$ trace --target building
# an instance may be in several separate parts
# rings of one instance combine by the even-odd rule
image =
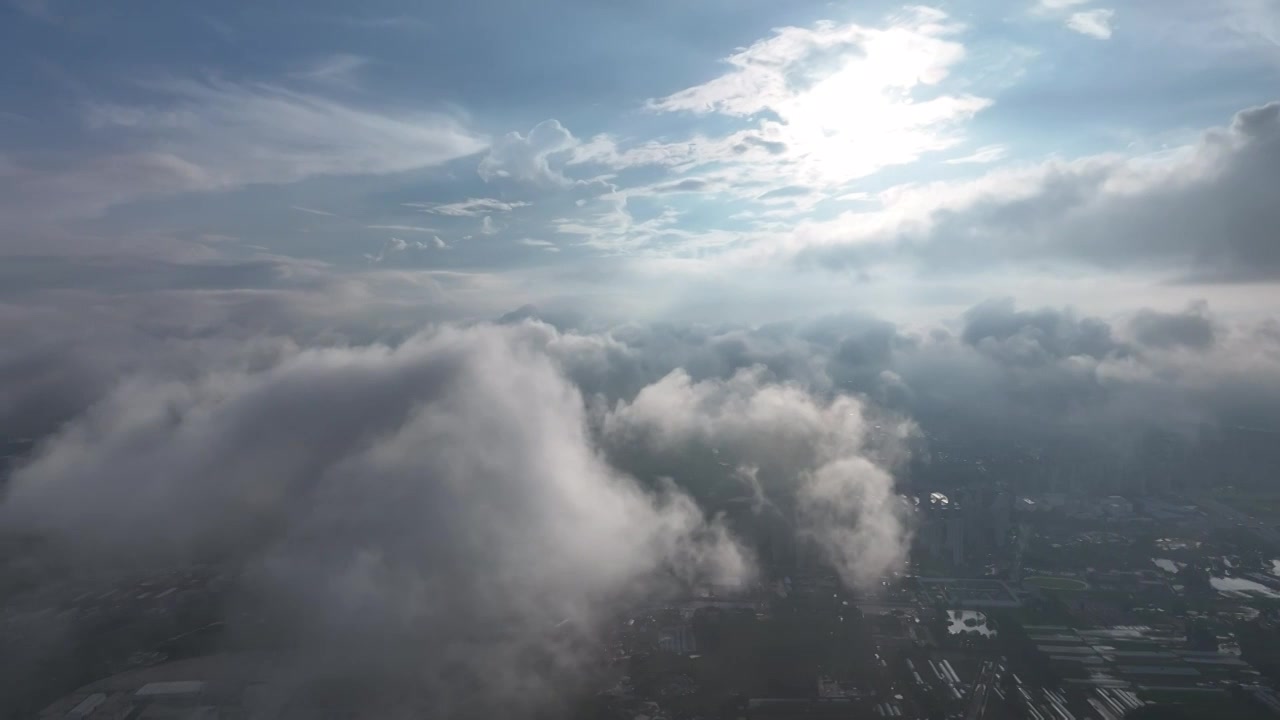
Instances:
[[[962,567],[965,563],[965,546],[966,524],[964,518],[953,514],[945,519],[946,552],[951,564],[956,567]]]
[[[1179,688],[1194,691],[1224,690],[1235,684],[1257,682],[1259,673],[1238,656],[1214,651],[1190,650],[1186,636],[1171,629],[1142,626],[1122,626],[1080,630],[1057,626],[1026,626],[1027,640],[1034,645],[1034,650],[1055,674],[1071,685],[1129,688],[1140,694],[1158,689]]]
[[[1127,517],[1133,514],[1133,507],[1132,503],[1123,497],[1114,495],[1102,499],[1100,502],[1100,509],[1104,515],[1113,518],[1118,518]]]

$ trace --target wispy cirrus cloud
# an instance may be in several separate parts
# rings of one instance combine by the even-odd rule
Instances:
[[[1003,159],[1007,154],[1007,148],[1001,145],[990,145],[979,148],[967,155],[956,158],[952,158],[944,161],[945,164],[986,164],[996,162]]]
[[[370,59],[364,56],[348,53],[339,53],[318,58],[305,67],[292,73],[293,77],[303,80],[343,87],[351,87],[355,86],[361,70],[370,64]]]
[[[1109,39],[1113,32],[1113,26],[1114,10],[1108,9],[1095,9],[1072,13],[1066,21],[1067,27],[1079,33],[1098,39]]]
[[[530,206],[529,202],[515,201],[504,201],[492,198],[470,198],[462,201],[447,203],[413,202],[404,204],[404,206],[434,214],[458,217],[470,217],[481,216],[495,212],[509,212],[515,209]]]
[[[968,93],[935,92],[927,101],[914,98],[916,89],[941,86],[965,55],[965,46],[955,38],[963,28],[936,9],[916,8],[879,27],[823,21],[809,27],[787,27],[727,57],[729,71],[704,83],[649,101],[654,111],[711,114],[747,119],[764,115],[749,134],[742,134],[726,145],[694,140],[694,145],[720,150],[715,159],[721,160],[763,149],[768,164],[795,179],[824,184],[841,183],[874,173],[885,167],[912,162],[923,154],[953,146],[958,140],[956,128],[992,102]]]
[[[290,205],[289,209],[304,213],[322,216],[333,217],[337,217],[336,214],[325,210],[319,209],[296,205]]]
[[[451,114],[356,105],[279,85],[218,80],[167,79],[143,84],[140,89],[152,99],[148,102],[91,101],[84,107],[82,122],[96,149],[75,159],[17,154],[10,158],[11,170],[0,177],[13,213],[41,224],[62,219],[90,216],[110,207],[149,197],[189,192],[225,190],[256,183],[283,184],[318,176],[377,175],[434,166],[484,150],[488,141]]]
[[[545,240],[529,238],[523,238],[516,241],[518,245],[543,249],[548,252],[559,252],[560,248],[555,243]]]
[[[419,233],[435,233],[439,230],[430,227],[398,224],[374,224],[364,226],[368,229],[388,230],[393,231]]]

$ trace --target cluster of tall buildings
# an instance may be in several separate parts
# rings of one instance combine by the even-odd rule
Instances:
[[[933,563],[944,563],[955,569],[987,565],[994,556],[1004,555],[1013,537],[1016,498],[1012,493],[982,485],[970,485],[951,495],[935,492],[919,498],[917,535],[919,547]]]

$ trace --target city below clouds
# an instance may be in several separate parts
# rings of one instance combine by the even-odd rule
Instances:
[[[0,453],[0,535],[48,538],[71,558],[49,572],[116,577],[216,557],[243,571],[234,602],[278,620],[262,632],[325,667],[473,681],[430,689],[440,718],[481,697],[492,717],[514,702],[545,706],[593,665],[577,647],[626,608],[682,594],[731,591],[758,583],[775,548],[756,531],[767,525],[810,544],[847,589],[866,590],[904,568],[917,529],[902,484],[935,473],[956,445],[995,463],[1064,456],[1181,480],[1204,468],[1151,461],[1152,444],[1180,443],[1202,459],[1231,427],[1280,432],[1280,5],[1248,0],[975,0],[930,7],[877,2],[518,3],[502,0],[411,7],[399,2],[154,4],[145,21],[97,2],[0,0],[0,41],[11,51],[0,90]],[[25,670],[0,685],[0,704],[38,672]],[[56,628],[41,651],[59,658]]]

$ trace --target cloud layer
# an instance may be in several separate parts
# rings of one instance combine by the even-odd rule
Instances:
[[[847,584],[858,587],[902,566],[912,525],[898,492],[948,486],[975,472],[1014,472],[1026,492],[1051,487],[1064,472],[1107,490],[1140,488],[1148,480],[1194,487],[1209,462],[1248,482],[1251,456],[1224,455],[1223,433],[1280,427],[1280,334],[1273,324],[1218,319],[1204,303],[1177,312],[1142,310],[1112,321],[997,299],[972,308],[952,326],[908,327],[856,314],[753,327],[638,324],[591,330],[549,326],[532,307],[510,314],[502,324],[417,326],[409,315],[382,327],[307,314],[306,290],[261,296],[250,293],[166,292],[144,313],[135,294],[119,296],[121,315],[31,301],[5,325],[18,340],[1,355],[0,425],[8,437],[36,436],[36,448],[8,479],[0,529],[53,535],[76,548],[98,569],[167,565],[194,557],[235,558],[245,569],[239,586],[257,609],[278,618],[271,631],[317,660],[309,672],[344,672],[343,657],[384,678],[467,677],[496,702],[554,696],[581,674],[598,624],[642,600],[695,586],[738,584],[809,542]],[[441,709],[457,698],[427,685]]]
[[[592,446],[580,393],[561,376],[550,357],[521,340],[517,330],[481,327],[424,333],[395,346],[336,347],[290,352],[265,367],[208,368],[189,381],[135,379],[122,384],[40,446],[34,458],[11,477],[0,520],[5,530],[53,533],[105,567],[118,562],[167,564],[196,558],[246,554],[252,583],[299,622],[295,643],[333,663],[344,657],[350,672],[401,672],[418,681],[433,682],[447,670],[504,678],[501,686],[486,689],[495,703],[511,702],[579,657],[557,657],[556,637],[586,635],[615,608],[693,583],[740,584],[754,573],[750,555],[676,487],[648,492],[607,464]],[[551,663],[546,674],[533,662]]]
[[[1280,102],[1238,112],[1228,127],[1209,130],[1194,144],[1147,157],[1097,156],[992,172],[976,180],[900,186],[880,194],[881,210],[864,213],[846,213],[831,221],[803,223],[786,243],[802,256],[837,265],[906,262],[933,270],[970,271],[983,267],[1023,267],[1045,262],[1151,270],[1186,278],[1212,281],[1273,280],[1280,271],[1280,251],[1271,231],[1280,219],[1266,189],[1280,181]]]

